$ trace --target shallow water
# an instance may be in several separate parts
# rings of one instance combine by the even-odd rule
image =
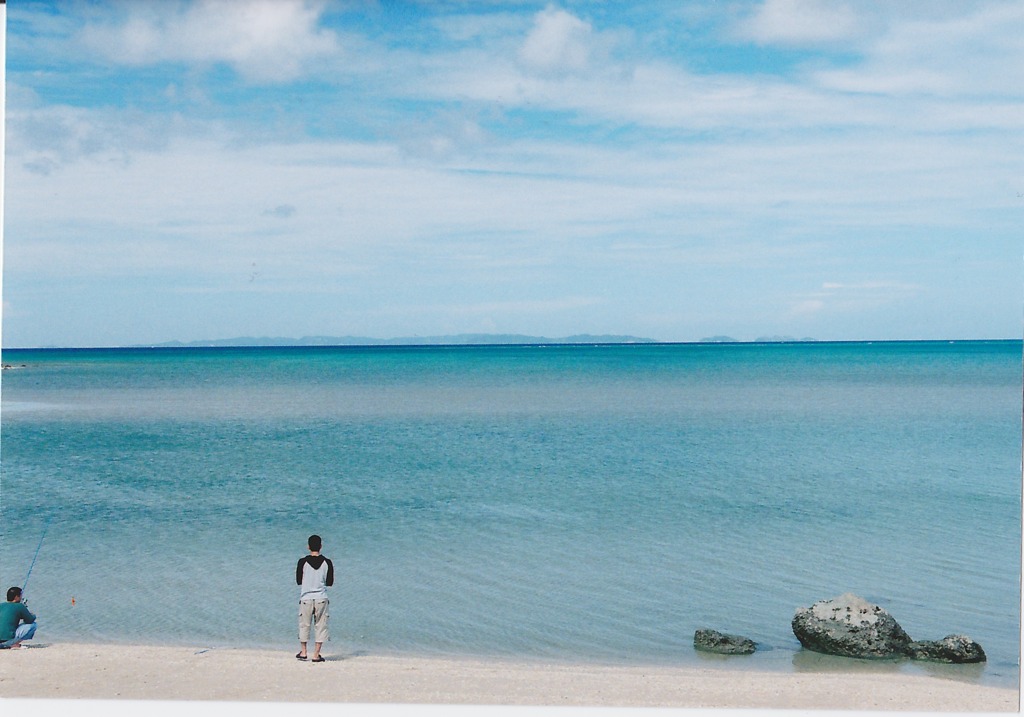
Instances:
[[[885,663],[871,669],[930,670],[961,680],[1016,684],[1020,629],[1021,343],[1017,342],[849,344],[4,351],[4,362],[27,367],[3,372],[0,567],[4,585],[20,583],[49,524],[28,588],[31,605],[42,617],[39,638],[288,647],[295,641],[294,568],[310,532],[320,533],[339,574],[332,595],[332,649],[339,651],[508,656],[538,659],[697,664],[713,659],[692,649],[693,630],[706,627],[748,635],[763,647],[753,657],[714,663],[791,670],[822,669],[821,657],[801,650],[788,625],[796,607],[852,591],[886,607],[916,640],[966,632],[983,645],[990,661],[980,668]]]

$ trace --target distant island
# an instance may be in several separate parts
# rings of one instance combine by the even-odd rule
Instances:
[[[819,341],[818,339],[776,335],[759,337],[753,340],[736,338],[726,335],[709,336],[693,341],[668,341],[628,335],[594,334],[580,334],[556,338],[519,334],[468,334],[381,338],[353,336],[256,337],[244,336],[240,337],[189,341],[176,340],[159,343],[133,344],[119,346],[132,349],[166,348],[325,347],[424,346],[551,345],[708,344],[806,343]],[[68,348],[55,345],[34,347],[41,350]],[[30,347],[6,347],[10,350],[22,350]]]
[[[773,343],[808,342],[816,342],[817,339],[809,337],[800,338],[789,336],[776,336],[765,336],[759,337],[754,340],[754,343]]]
[[[452,335],[398,337],[385,339],[360,336],[307,336],[299,338],[287,337],[241,337],[192,341],[188,342],[172,341],[156,344],[137,345],[132,348],[272,347],[387,346],[460,346],[483,345],[642,344],[675,343],[692,343],[688,342],[666,342],[653,339],[626,335],[603,335],[581,334],[557,338],[517,334],[457,334]],[[763,343],[816,342],[815,338],[799,338],[788,336],[762,336],[753,341],[737,339],[725,334],[703,338],[694,343]]]
[[[532,344],[646,344],[661,343],[652,339],[631,336],[583,334],[559,338],[553,338],[515,334],[459,334],[457,335],[404,337],[385,339],[355,336],[308,336],[300,338],[276,337],[243,337],[185,342],[177,341],[146,345],[155,348],[236,347],[304,346],[368,346],[509,345]]]
[[[800,338],[789,336],[782,336],[778,335],[757,337],[753,342],[747,342],[728,336],[720,335],[702,338],[699,343],[777,343],[808,342],[817,342],[817,339],[808,337]]]

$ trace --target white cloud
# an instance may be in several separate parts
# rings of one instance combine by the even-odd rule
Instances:
[[[107,107],[92,108],[63,104],[46,104],[30,89],[16,82],[8,81],[6,158],[10,166],[19,165],[32,172],[47,175],[84,160],[97,162],[102,165],[128,165],[137,153],[159,152],[167,149],[174,139],[182,136],[214,138],[225,142],[227,135],[221,123],[201,120],[176,113],[161,114]]]
[[[795,315],[812,315],[820,312],[826,307],[825,302],[819,299],[809,299],[800,301],[793,306],[791,313]]]
[[[366,267],[389,251],[472,270],[553,265],[570,257],[590,257],[632,267],[779,264],[779,258],[810,251],[808,228],[820,235],[870,229],[895,222],[905,226],[969,226],[969,208],[998,207],[998,184],[1013,177],[1016,155],[999,136],[964,140],[952,147],[939,136],[914,139],[795,137],[765,143],[759,137],[701,144],[663,142],[652,148],[579,146],[526,139],[496,142],[453,164],[411,161],[397,144],[329,142],[253,145],[215,127],[177,127],[158,144],[118,145],[133,131],[131,116],[118,122],[105,111],[19,106],[10,113],[9,204],[10,250],[18,267],[64,266],[70,275],[83,266],[77,256],[88,236],[121,235],[126,231],[155,238],[150,267],[206,266],[216,272],[241,246],[284,267],[296,261],[288,255],[322,255],[317,271],[336,270],[335,255]],[[147,261],[143,246],[130,256],[105,242],[88,259],[114,267]],[[754,227],[781,222],[798,233],[775,230],[773,241],[737,241]],[[51,122],[68,125],[54,137],[29,133]],[[30,258],[23,237],[50,234]],[[1000,172],[983,158],[995,153],[1011,158]],[[834,282],[821,288],[834,294],[853,285]],[[726,239],[720,243],[696,244],[690,240],[702,236]],[[43,162],[52,170],[48,177],[37,171]],[[509,245],[508,237],[524,237],[520,244]],[[82,143],[104,150],[85,152]]]
[[[856,292],[863,292],[910,293],[920,289],[917,285],[899,282],[885,281],[866,281],[855,283],[823,282],[822,287],[823,290],[831,292],[843,291]]]
[[[521,314],[548,314],[554,312],[563,312],[596,306],[606,303],[600,298],[584,296],[568,296],[549,299],[515,300],[459,304],[423,304],[401,307],[401,311],[406,312],[463,316],[502,314],[512,315]]]
[[[538,14],[516,57],[508,57],[501,42],[490,42],[491,50],[433,54],[430,77],[395,68],[396,89],[413,95],[459,101],[467,100],[577,113],[581,117],[663,128],[718,129],[722,128],[793,129],[804,127],[878,128],[884,131],[956,131],[1020,127],[1018,103],[1024,82],[1024,6],[1019,3],[901,4],[868,1],[854,5],[811,0],[769,0],[752,15],[739,22],[733,38],[765,44],[804,45],[814,49],[846,53],[841,60],[826,53],[784,75],[692,72],[675,59],[619,61],[612,49],[623,49],[615,30],[597,27],[563,10],[550,7]]]
[[[980,6],[965,5],[963,12],[937,16],[901,16],[889,18],[884,30],[863,47],[864,60],[851,67],[819,71],[812,78],[825,89],[906,96],[915,92],[946,96],[975,97],[989,95],[1021,98],[1024,82],[1024,5],[1018,3],[996,4]]]
[[[569,13],[551,6],[536,15],[533,26],[520,50],[520,58],[532,70],[549,73],[581,72],[589,67],[593,29],[590,24]]]
[[[737,31],[739,36],[763,44],[799,45],[818,44],[851,38],[862,32],[863,26],[857,14],[843,3],[820,0],[766,0],[761,7],[739,24]]]
[[[457,43],[464,44],[468,43],[483,44],[493,48],[495,44],[504,44],[522,30],[523,20],[519,15],[512,13],[491,12],[484,14],[475,14],[471,11],[463,14],[446,14],[437,17],[430,23],[447,38]]]
[[[170,2],[129,4],[127,17],[104,23],[87,24],[81,31],[81,40],[86,47],[116,63],[141,65],[168,61],[194,63],[227,63],[248,80],[260,82],[277,82],[291,80],[300,75],[309,61],[339,51],[336,34],[317,26],[324,3],[309,0],[198,0],[186,5]]]
[[[820,291],[802,295],[794,298],[789,314],[795,317],[801,317],[827,313],[855,313],[890,306],[895,306],[912,299],[923,291],[923,287],[914,283],[888,280],[866,280],[852,283],[836,282],[823,282]]]
[[[432,116],[418,115],[401,123],[401,127],[396,126],[396,142],[410,158],[423,158],[435,161],[450,160],[452,157],[471,152],[491,139],[479,123],[465,113],[451,112],[441,112]]]

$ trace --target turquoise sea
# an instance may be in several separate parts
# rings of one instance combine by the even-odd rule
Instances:
[[[310,533],[319,533],[336,567],[329,654],[417,654],[617,663],[696,664],[772,670],[859,669],[914,671],[1007,686],[1017,683],[1020,639],[1022,342],[947,342],[438,347],[4,350],[0,424],[0,579],[4,587],[22,583],[38,551],[26,593],[41,620],[36,642],[89,641],[293,649],[296,641],[294,568]],[[982,644],[990,659],[982,667],[828,660],[802,650],[789,626],[796,607],[854,592],[886,608],[916,640],[964,632]],[[762,646],[752,657],[714,658],[693,651],[693,632],[702,626],[749,636]]]

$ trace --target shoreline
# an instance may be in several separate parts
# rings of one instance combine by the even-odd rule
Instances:
[[[499,659],[334,654],[329,648],[323,652],[326,662],[317,664],[296,660],[291,650],[71,643],[28,644],[21,650],[0,651],[0,699],[179,700],[254,702],[518,706],[523,707],[624,707],[924,711],[959,712],[1015,712],[1021,709],[1018,690],[922,674],[871,670],[780,672],[733,667],[615,666],[603,664],[571,664]]]

